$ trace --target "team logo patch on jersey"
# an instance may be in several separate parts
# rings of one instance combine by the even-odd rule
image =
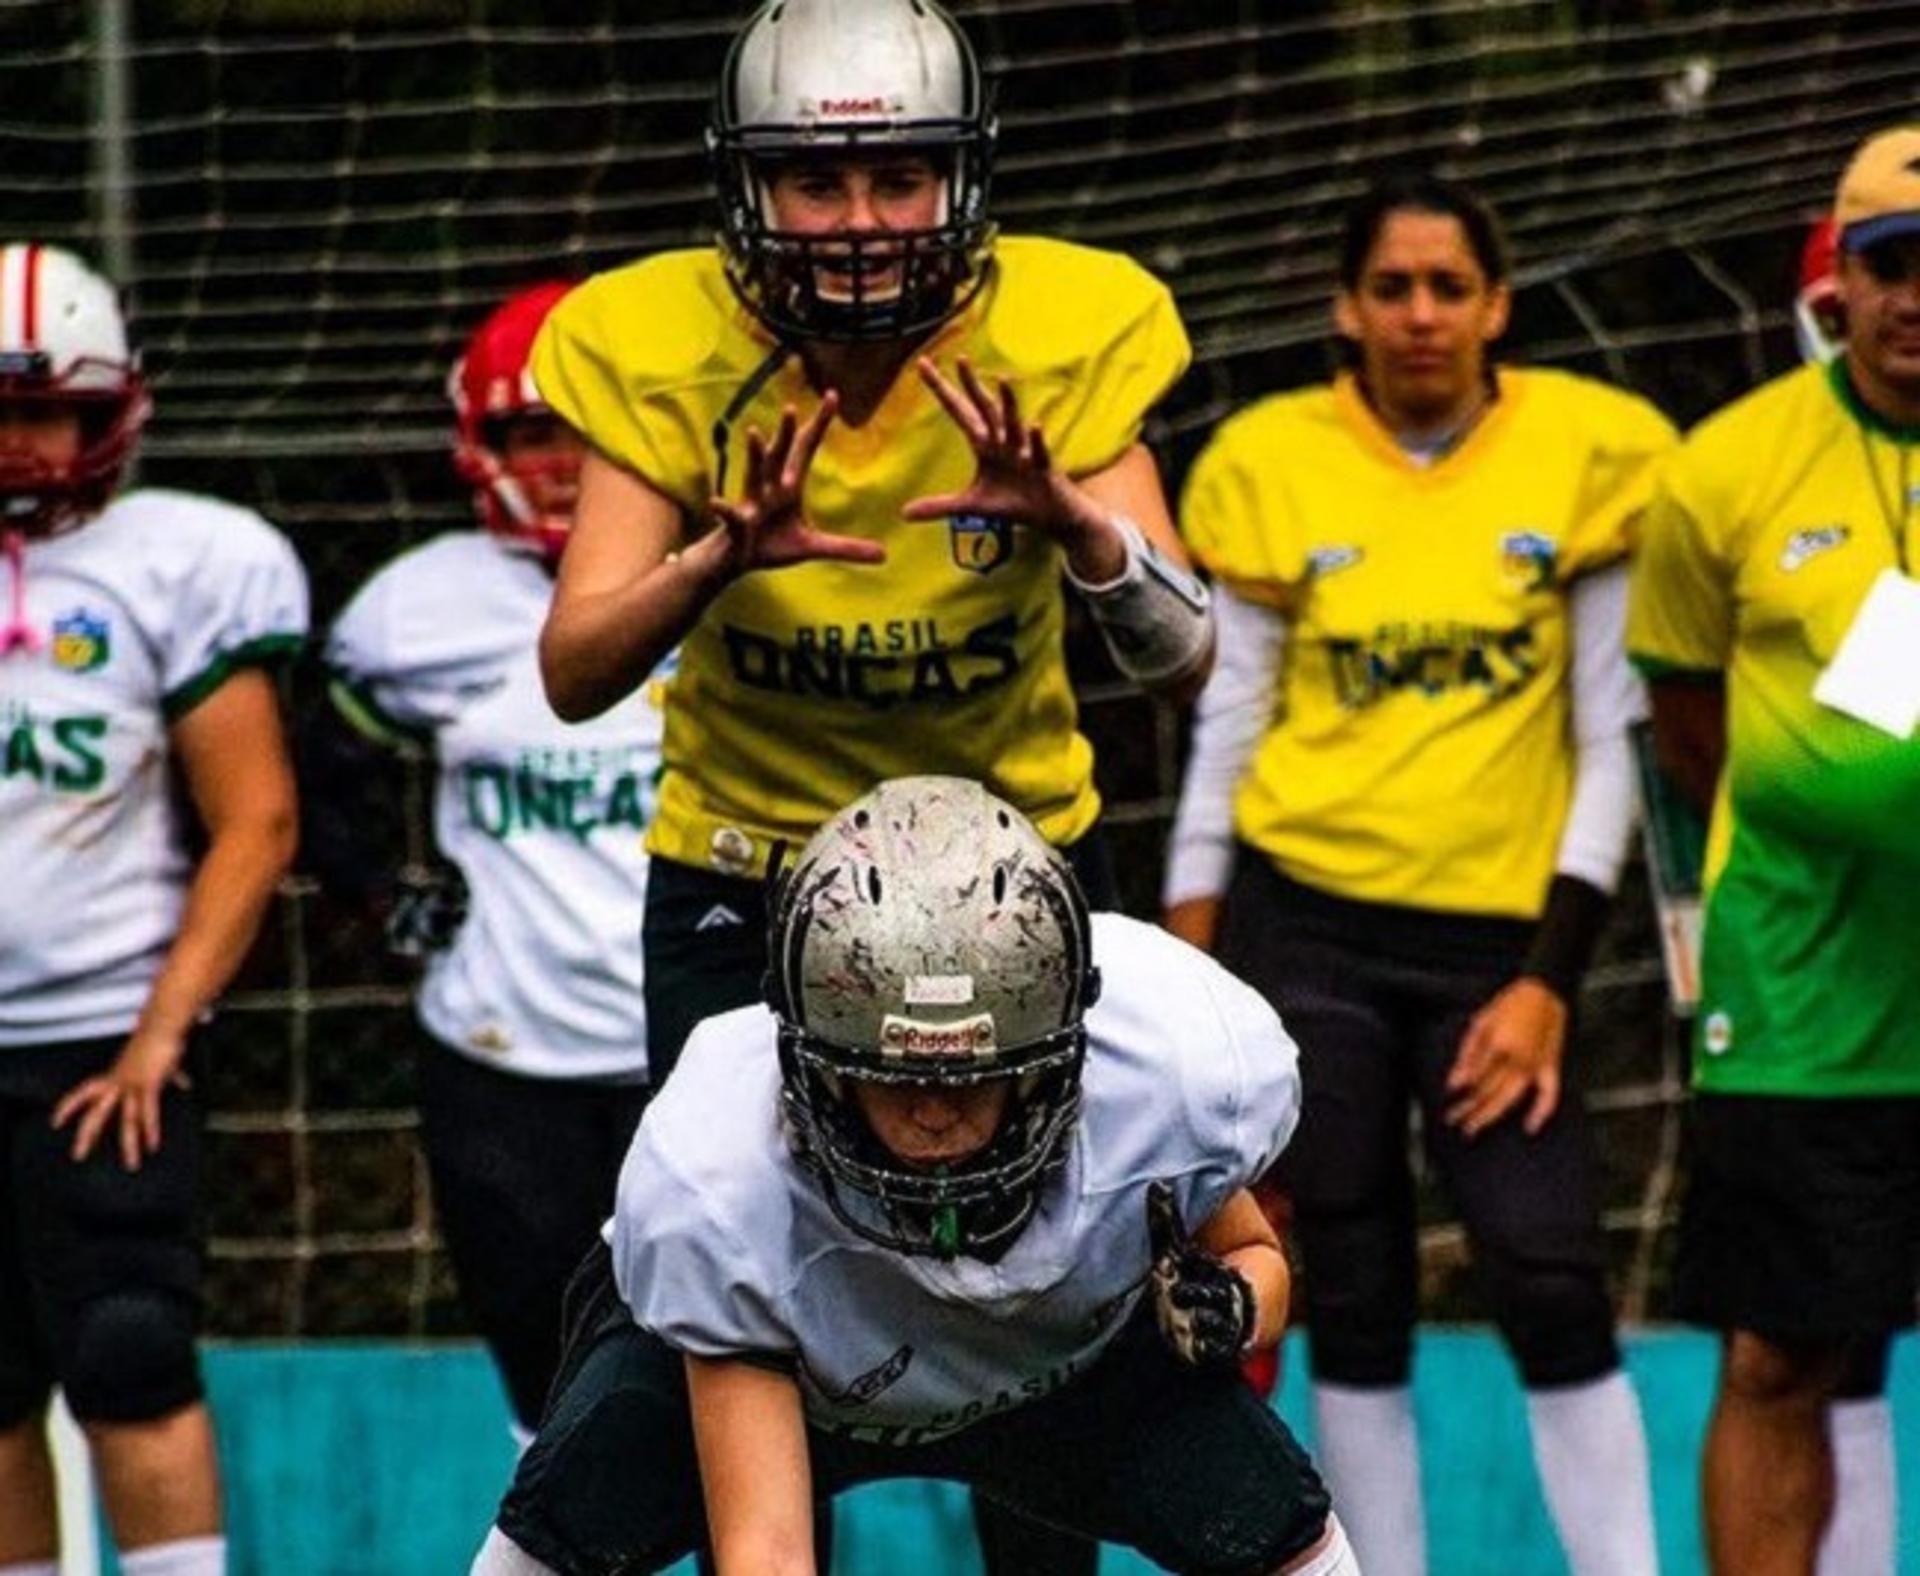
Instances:
[[[1351,545],[1328,545],[1314,548],[1307,554],[1307,562],[1310,574],[1316,578],[1323,578],[1361,563],[1365,555],[1363,548]]]
[[[949,518],[950,539],[953,558],[958,567],[984,575],[999,567],[1011,556],[1013,544],[1012,523],[1007,520],[975,515],[954,515]]]
[[[1783,572],[1791,573],[1798,570],[1814,557],[1845,544],[1851,537],[1850,528],[1842,522],[1823,526],[1796,530],[1790,536],[1780,555],[1779,566]]]
[[[879,1365],[857,1376],[840,1392],[830,1397],[837,1406],[857,1406],[867,1404],[898,1382],[906,1373],[914,1355],[912,1344],[903,1344]]]
[[[107,618],[89,613],[83,609],[77,609],[54,620],[51,650],[54,662],[59,667],[74,672],[88,672],[103,667],[110,655],[110,632]]]
[[[1542,589],[1551,582],[1557,559],[1557,545],[1552,539],[1538,532],[1524,530],[1506,533],[1500,540],[1501,565],[1506,573],[1522,583],[1523,589],[1530,591]]]

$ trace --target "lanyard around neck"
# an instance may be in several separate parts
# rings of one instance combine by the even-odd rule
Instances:
[[[1903,575],[1909,572],[1907,538],[1912,505],[1911,461],[1913,448],[1904,441],[1895,440],[1898,467],[1893,498],[1889,498],[1884,488],[1871,434],[1864,425],[1856,425],[1862,456],[1872,484],[1875,500],[1890,536],[1896,560]]]

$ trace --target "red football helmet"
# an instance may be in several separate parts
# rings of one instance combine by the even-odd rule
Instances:
[[[74,410],[80,421],[79,450],[70,458],[53,460],[11,424],[0,424],[0,529],[42,536],[80,524],[99,512],[119,486],[151,407],[114,287],[72,253],[57,247],[25,243],[0,246],[0,405]]]
[[[1844,306],[1839,294],[1837,270],[1837,234],[1834,220],[1830,214],[1822,218],[1808,234],[1802,252],[1799,289],[1794,306],[1794,327],[1803,362],[1828,362],[1838,355],[1845,341]]]
[[[502,304],[478,327],[449,377],[449,393],[455,408],[457,428],[454,456],[457,472],[474,488],[475,508],[485,526],[503,538],[532,547],[551,559],[558,557],[569,528],[582,451],[571,439],[561,446],[539,444],[539,453],[512,454],[508,429],[512,423],[528,417],[553,417],[533,382],[528,360],[538,331],[555,305],[574,287],[570,283],[553,281],[526,288]]]

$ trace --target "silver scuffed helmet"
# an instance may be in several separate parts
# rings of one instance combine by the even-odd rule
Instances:
[[[927,776],[890,780],[841,811],[816,834],[778,885],[772,909],[768,995],[779,1024],[783,1114],[797,1157],[814,1173],[835,1213],[857,1233],[901,1252],[997,1258],[1032,1217],[1045,1175],[1062,1160],[1078,1113],[1086,1039],[1083,1017],[1098,994],[1086,905],[1068,863],[1020,813],[969,779]],[[852,1081],[963,1085],[1010,1079],[1008,1104],[990,1143],[969,1159],[937,1170],[912,1166],[881,1145],[851,1099]]]
[[[781,339],[866,340],[918,336],[963,308],[986,279],[993,234],[987,203],[996,124],[973,49],[953,18],[932,0],[768,0],[738,33],[723,66],[708,138],[720,203],[720,239],[729,279],[745,304]],[[769,187],[771,174],[785,161],[888,153],[922,153],[934,161],[945,183],[942,211],[929,229],[822,235],[782,230],[775,225]],[[821,288],[828,277],[844,282],[835,290]]]

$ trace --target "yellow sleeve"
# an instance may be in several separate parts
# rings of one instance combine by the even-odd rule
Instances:
[[[1249,425],[1244,418],[1227,423],[1216,433],[1191,470],[1182,493],[1179,515],[1181,533],[1199,564],[1243,599],[1287,612],[1306,574],[1305,556],[1294,531],[1292,517],[1273,488],[1262,488],[1263,468],[1252,460],[1268,446],[1249,439]]]
[[[1114,464],[1139,438],[1146,418],[1184,372],[1191,359],[1191,346],[1169,290],[1157,280],[1131,264],[1111,289],[1111,312],[1105,320],[1120,325],[1091,349],[1068,389],[1049,433],[1058,465],[1071,476],[1087,476]]]
[[[1663,470],[1644,518],[1632,569],[1627,641],[1633,663],[1650,677],[1716,673],[1725,670],[1733,647],[1733,569],[1713,539],[1703,511],[1689,501],[1683,450]]]
[[[1590,419],[1593,435],[1573,525],[1561,547],[1558,573],[1563,584],[1625,558],[1637,545],[1641,521],[1652,498],[1660,460],[1677,444],[1677,433],[1671,423],[1649,402],[1610,388],[1594,388],[1597,399]]]
[[[638,362],[644,325],[652,314],[638,310],[629,270],[593,279],[561,300],[542,326],[532,352],[531,369],[542,398],[599,452],[635,473],[694,514],[705,509],[709,492],[706,435],[698,430],[689,402],[673,398],[673,388]]]

